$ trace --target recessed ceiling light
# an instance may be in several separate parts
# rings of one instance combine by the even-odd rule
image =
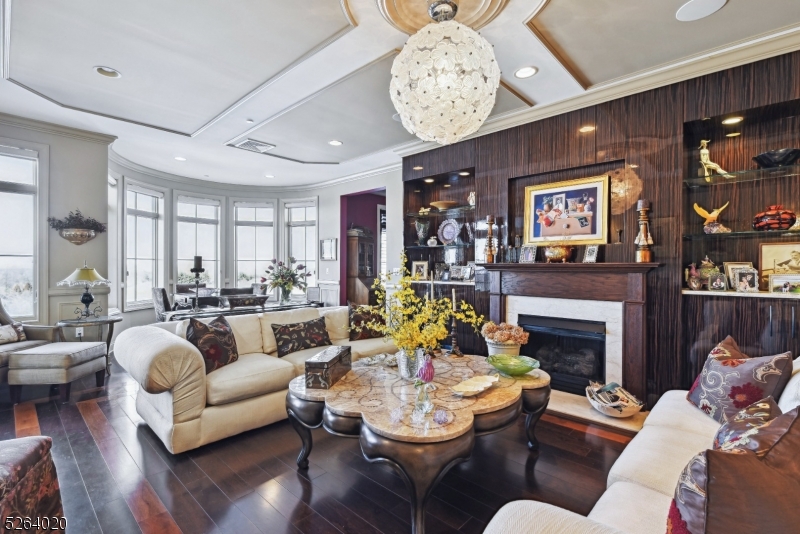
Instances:
[[[728,0],[690,0],[679,8],[676,13],[676,19],[683,22],[689,22],[698,20],[709,16],[725,6]]]
[[[731,118],[724,119],[721,124],[728,125],[736,124],[743,121],[743,117],[729,117]]]
[[[579,132],[584,133],[586,133],[594,131],[596,128],[595,126],[587,125],[588,126],[584,126],[579,129]]]
[[[446,188],[450,188],[451,186],[451,184],[445,184],[444,187]]]
[[[95,66],[94,69],[97,73],[103,76],[110,78],[119,78],[122,76],[120,72],[112,68],[104,66]]]
[[[334,146],[340,146],[344,143],[338,140],[331,140],[330,142],[329,140],[329,145]]]
[[[434,179],[432,178],[431,178],[424,179],[424,182],[427,183],[433,183],[434,181]]]
[[[514,75],[516,78],[523,79],[529,78],[533,76],[538,72],[538,68],[531,66],[527,66],[529,67],[524,67],[517,70]]]
[[[733,132],[728,134],[727,133],[726,137],[736,137],[741,135],[741,133],[739,132]]]
[[[181,156],[175,156],[174,159],[181,162],[186,161],[186,158]]]
[[[269,174],[265,174],[265,178],[273,178],[276,176]]]
[[[462,176],[469,176],[470,174],[471,173],[464,171],[466,172],[460,172],[459,175]]]
[[[254,122],[254,120],[249,118],[244,121],[249,124],[253,124]]]
[[[416,166],[412,168],[412,169],[416,171],[420,171],[424,169],[423,168],[422,166]]]

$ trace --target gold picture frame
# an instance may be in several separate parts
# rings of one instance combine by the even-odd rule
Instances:
[[[606,174],[592,177],[525,187],[524,237],[522,242],[526,245],[556,245],[560,244],[575,245],[596,245],[608,243],[608,220],[610,200],[610,176]]]

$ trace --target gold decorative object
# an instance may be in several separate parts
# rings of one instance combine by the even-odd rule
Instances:
[[[573,247],[568,245],[559,245],[557,246],[549,246],[544,248],[544,253],[547,263],[557,263],[555,262],[567,263],[572,253]]]
[[[649,247],[653,245],[653,240],[649,228],[649,212],[651,208],[651,203],[647,200],[639,200],[637,205],[639,232],[634,242],[637,246],[636,255],[636,262],[641,263],[648,263],[652,261],[652,252]]]
[[[419,214],[422,215],[428,215],[431,210],[431,208],[427,208],[421,207],[419,211]]]
[[[458,201],[449,201],[446,200],[442,201],[434,201],[429,204],[441,211],[443,211],[454,207],[458,205]]]
[[[715,163],[710,160],[710,153],[708,149],[708,144],[711,140],[701,140],[700,149],[700,164],[703,175],[706,179],[706,181],[710,182],[712,173],[716,172],[721,175],[727,175],[728,173]]]
[[[700,267],[697,271],[699,275],[700,280],[704,286],[708,285],[709,278],[712,274],[716,274],[720,272],[718,267],[710,260],[708,256],[705,256],[704,260],[701,261]]]
[[[84,244],[96,237],[96,230],[78,229],[71,229],[65,229],[59,230],[59,235],[71,243],[78,245]]]
[[[715,209],[710,213],[696,203],[694,205],[694,209],[696,213],[705,219],[704,226],[704,233],[708,234],[729,233],[732,231],[720,223],[717,220],[723,210],[727,208],[730,202],[728,202],[720,208]]]
[[[494,223],[495,225],[495,220],[494,216],[489,215],[487,218],[487,237],[485,251],[486,259],[486,263],[494,263],[495,255],[497,251],[494,245],[493,228]]]

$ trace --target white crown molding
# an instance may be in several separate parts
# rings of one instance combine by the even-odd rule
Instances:
[[[0,113],[0,124],[13,127],[42,132],[105,145],[109,145],[114,142],[117,138],[116,136],[98,133],[30,119],[8,114]]]
[[[158,179],[186,186],[190,186],[220,190],[225,196],[233,191],[242,193],[255,192],[293,192],[312,191],[381,175],[401,169],[401,163],[381,167],[313,184],[293,186],[256,186],[221,183],[175,175],[140,165],[125,158],[117,153],[110,146],[109,151],[109,160],[124,168]],[[119,174],[111,170],[114,175]]]
[[[645,71],[638,72],[633,76],[593,87],[578,96],[551,103],[536,106],[526,110],[512,112],[487,120],[479,131],[465,138],[467,140],[617,99],[650,90],[795,51],[800,50],[800,26],[795,26],[754,39],[737,43],[724,48]],[[400,156],[405,157],[443,146],[432,142],[414,141],[413,143],[402,145],[393,151]]]

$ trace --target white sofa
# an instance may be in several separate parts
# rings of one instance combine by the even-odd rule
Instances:
[[[606,490],[587,517],[547,504],[534,501],[514,501],[501,508],[486,528],[483,534],[657,534],[665,534],[668,512],[680,474],[689,461],[699,452],[712,448],[715,435],[720,425],[686,400],[686,391],[673,390],[664,394],[647,417],[643,428],[627,446],[609,472]],[[800,405],[800,358],[794,361],[793,375],[777,403],[784,413]]]
[[[297,376],[304,374],[305,361],[326,347],[303,350],[278,358],[276,341],[270,325],[304,322],[323,316],[333,345],[350,345],[353,360],[382,353],[396,353],[396,347],[382,338],[349,341],[349,316],[347,307],[311,308],[226,317],[233,331],[239,356],[237,361],[207,375],[203,358],[197,348],[184,338],[188,321],[164,323],[131,328],[120,333],[115,342],[115,358],[140,385],[136,401],[137,411],[172,453],[179,453],[287,418],[285,400],[289,382]]]

